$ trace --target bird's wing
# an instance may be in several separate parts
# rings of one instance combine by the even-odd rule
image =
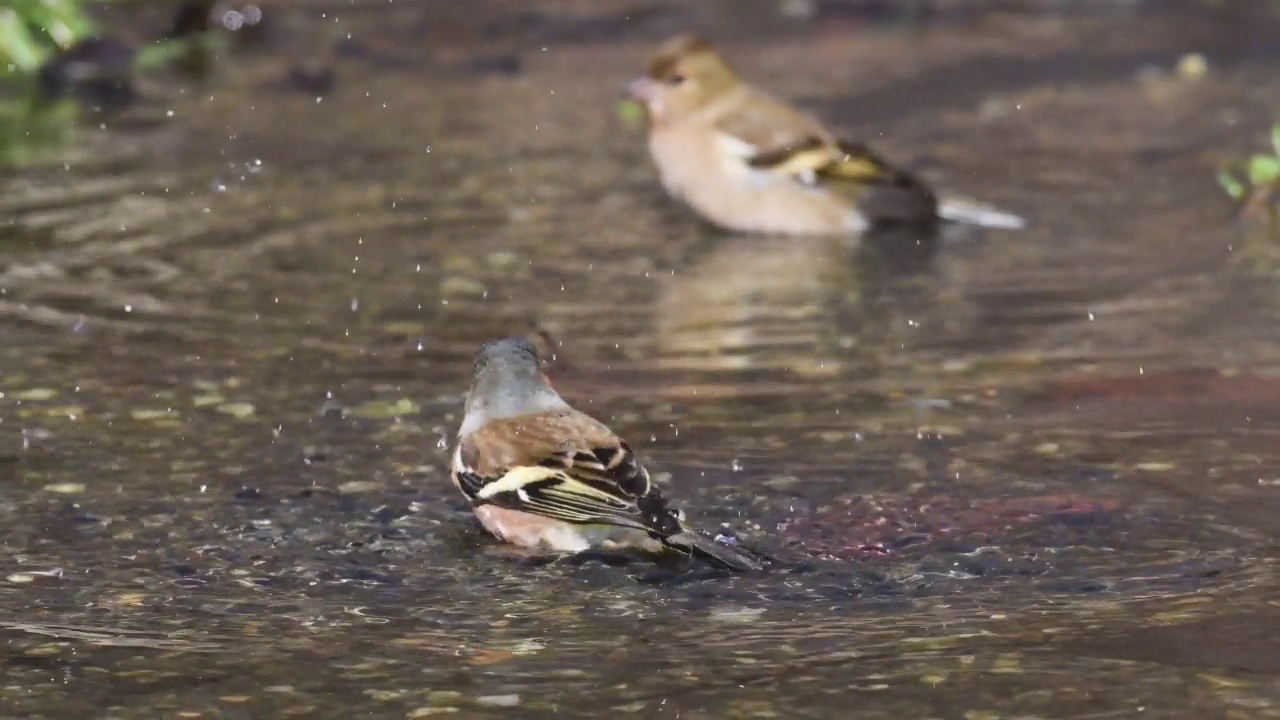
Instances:
[[[863,146],[841,143],[813,118],[780,101],[758,92],[751,92],[738,103],[728,107],[713,125],[724,141],[751,167],[758,170],[768,170],[792,176],[805,182],[812,183],[821,175],[863,181],[875,180],[883,175],[887,169],[884,163]]]
[[[829,144],[834,142],[830,133],[815,119],[786,104],[760,92],[748,89],[741,94],[736,95],[729,101],[714,108],[711,124],[714,130],[741,144],[742,154],[752,156],[777,152],[818,141]]]
[[[603,425],[578,411],[568,410],[492,422],[460,440],[453,459],[452,475],[459,488],[476,505],[489,504],[571,523],[586,525],[602,524],[626,527],[646,532],[669,547],[732,570],[745,571],[762,568],[761,562],[746,552],[720,544],[694,530],[684,527],[682,514],[667,503],[629,447]]]
[[[604,426],[575,410],[493,422],[461,440],[455,453],[453,471],[458,486],[475,505],[489,504],[576,524],[602,524],[632,527],[663,538],[683,531],[678,514],[667,504],[630,448]]]
[[[773,173],[810,187],[820,187],[847,197],[874,219],[895,220],[924,220],[936,215],[936,199],[932,191],[914,175],[887,162],[865,145],[838,139],[812,118],[785,104],[758,93],[733,111],[724,113],[714,125],[724,146],[741,158],[745,165],[755,171]]]
[[[885,162],[864,145],[845,142],[829,143],[817,137],[807,142],[746,158],[747,167],[784,176],[808,187],[820,188],[853,202],[872,222],[922,223],[932,221],[938,215],[938,204],[933,191],[914,175]]]
[[[809,185],[844,182],[868,185],[888,181],[896,171],[862,145],[838,142],[833,143],[819,137],[812,137],[787,146],[757,153],[746,160],[749,166],[758,170],[766,170],[791,176],[798,181]]]

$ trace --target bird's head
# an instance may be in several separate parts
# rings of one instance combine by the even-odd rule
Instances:
[[[631,95],[646,105],[652,121],[660,123],[675,122],[699,110],[739,86],[740,80],[723,58],[705,38],[697,35],[683,35],[667,41],[652,55],[646,74],[632,81],[628,87]]]

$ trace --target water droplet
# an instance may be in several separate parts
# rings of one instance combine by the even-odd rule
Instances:
[[[245,18],[243,14],[235,10],[231,10],[224,13],[221,19],[221,23],[225,29],[235,32],[240,29],[244,24]]]
[[[714,541],[718,543],[731,546],[735,546],[739,544],[739,540],[729,529],[725,528],[715,536]]]
[[[731,470],[734,472],[742,472],[743,467],[737,458],[733,458],[731,465]]]

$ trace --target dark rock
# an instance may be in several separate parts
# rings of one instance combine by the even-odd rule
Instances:
[[[245,486],[236,492],[233,498],[235,502],[240,503],[260,502],[266,500],[267,496],[258,488],[249,486]]]
[[[499,75],[512,76],[520,74],[523,70],[523,59],[517,54],[501,54],[473,59],[464,66],[466,70],[473,73],[485,75]]]
[[[335,71],[330,67],[317,61],[306,61],[292,67],[287,78],[289,86],[293,89],[312,95],[320,96],[328,94],[333,88],[336,78]]]
[[[179,3],[171,27],[166,36],[170,38],[181,38],[206,32],[211,28],[210,20],[215,0],[186,0]]]
[[[95,111],[113,112],[125,109],[135,101],[137,96],[132,84],[132,79],[136,48],[114,38],[92,38],[80,42],[49,60],[39,71],[39,81],[42,93],[49,99],[73,98]]]

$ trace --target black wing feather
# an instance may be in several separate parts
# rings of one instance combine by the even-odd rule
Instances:
[[[588,451],[568,450],[558,452],[538,464],[549,473],[506,490],[484,494],[485,488],[504,479],[512,469],[506,467],[489,478],[466,470],[457,472],[458,482],[464,493],[477,505],[486,504],[527,512],[575,524],[605,524],[625,526],[643,530],[656,537],[665,537],[683,531],[677,515],[652,484],[646,471],[624,443],[618,446],[597,448]]]
[[[489,504],[579,525],[615,525],[643,531],[674,550],[698,556],[715,564],[739,571],[760,568],[759,562],[740,551],[727,547],[683,526],[679,513],[668,504],[628,447],[622,445],[595,449],[588,452],[569,450],[557,453],[532,468],[504,468],[493,476],[486,477],[465,468],[454,471],[459,485],[475,505]],[[511,472],[530,473],[523,481],[508,482]],[[510,485],[495,493],[494,484],[505,482]]]

